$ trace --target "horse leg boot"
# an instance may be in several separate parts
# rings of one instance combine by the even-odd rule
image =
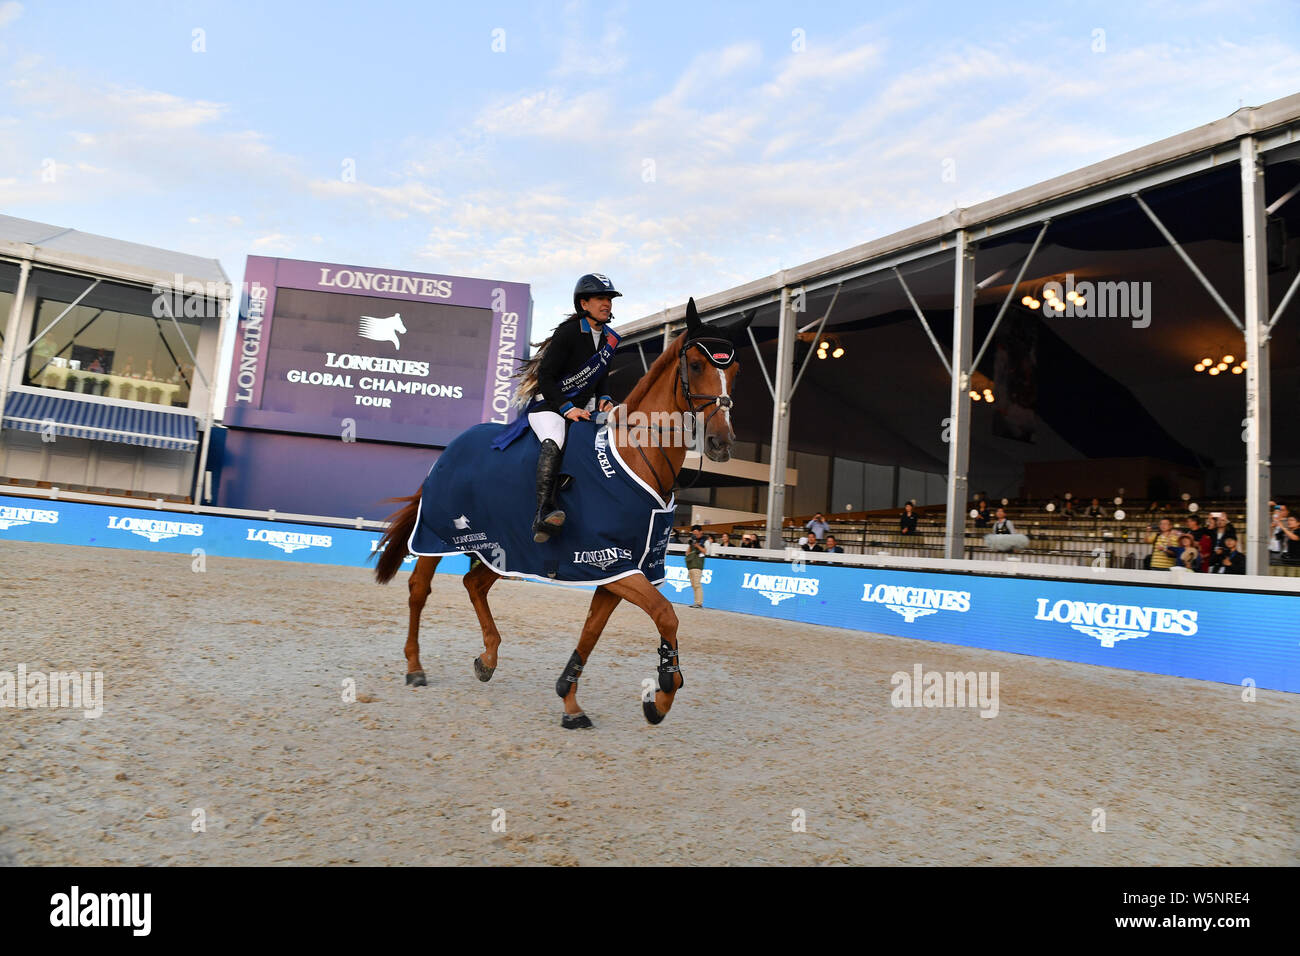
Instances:
[[[598,587],[593,596],[577,649],[572,654],[556,684],[556,694],[563,699],[565,712],[562,716],[561,726],[566,729],[578,729],[589,728],[593,725],[576,701],[578,679],[615,607],[622,599],[603,587]]]
[[[473,568],[464,576],[463,582],[480,623],[485,649],[481,655],[475,657],[473,664],[475,673],[480,681],[486,682],[491,679],[498,663],[497,654],[501,638],[487,602],[487,593],[500,576],[492,569],[480,561],[476,561]]]
[[[645,719],[652,725],[661,723],[671,707],[676,693],[685,683],[678,658],[678,619],[671,602],[641,575],[632,575],[604,586],[646,612],[652,619],[660,636],[657,690],[653,696],[642,701]]]
[[[549,438],[542,441],[539,453],[536,479],[537,511],[532,524],[533,538],[536,543],[544,543],[563,526],[566,517],[564,512],[555,507],[553,500],[561,457],[561,448],[554,440]]]
[[[419,623],[421,614],[431,590],[431,580],[441,558],[434,556],[422,556],[417,559],[416,565],[410,574],[408,582],[409,596],[408,600],[409,614],[408,636],[404,650],[407,665],[406,684],[412,686],[427,686],[427,680],[419,659]]]

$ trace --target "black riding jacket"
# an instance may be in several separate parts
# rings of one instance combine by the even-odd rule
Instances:
[[[562,415],[573,407],[583,408],[594,395],[598,403],[611,398],[607,391],[608,368],[591,384],[572,399],[565,398],[559,383],[567,377],[579,371],[601,347],[594,343],[590,325],[585,317],[573,317],[561,323],[554,332],[544,352],[537,372],[538,392],[544,400],[546,409]],[[604,340],[604,333],[602,328],[602,345]]]

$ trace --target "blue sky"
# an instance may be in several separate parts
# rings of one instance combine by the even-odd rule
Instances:
[[[521,281],[534,285],[536,338],[559,320],[579,273],[603,271],[626,293],[617,314],[624,320],[725,288],[1065,172],[1300,89],[1300,9],[1295,2],[880,3],[243,3],[65,3],[0,1],[0,212],[218,258],[236,283],[250,252]]]

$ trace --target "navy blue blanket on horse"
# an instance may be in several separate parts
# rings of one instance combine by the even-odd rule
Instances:
[[[602,584],[640,572],[653,584],[660,584],[665,577],[664,560],[675,510],[675,497],[665,503],[653,489],[635,476],[617,454],[606,427],[579,420],[569,425],[560,472],[573,476],[573,482],[555,498],[568,517],[561,531],[544,544],[533,542],[531,524],[536,505],[535,478],[539,444],[531,432],[498,451],[491,446],[506,426],[485,423],[471,428],[450,442],[423,482],[418,518],[407,546],[412,553],[425,556],[472,552],[502,575],[585,585]]]

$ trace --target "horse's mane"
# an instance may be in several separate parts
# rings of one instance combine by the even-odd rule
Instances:
[[[624,403],[630,409],[634,408],[644,399],[652,384],[656,382],[665,369],[677,361],[681,345],[686,333],[682,331],[655,360],[625,399]]]

